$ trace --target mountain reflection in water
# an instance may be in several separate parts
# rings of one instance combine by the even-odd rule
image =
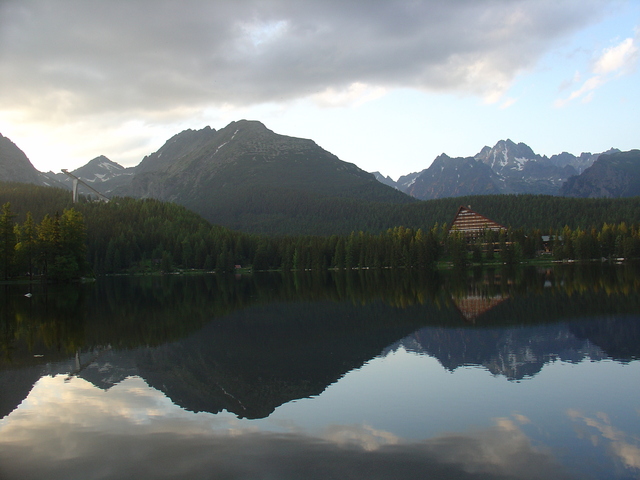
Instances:
[[[435,360],[450,374],[473,365],[509,381],[531,382],[548,365],[582,364],[583,360],[631,363],[640,356],[640,273],[636,266],[599,266],[493,271],[448,272],[419,275],[409,271],[366,271],[337,274],[262,275],[234,278],[212,276],[115,277],[80,286],[4,286],[0,346],[0,451],[0,477],[19,478],[28,471],[37,479],[39,464],[19,454],[25,449],[41,452],[42,458],[64,458],[68,452],[71,463],[45,478],[93,478],[83,466],[106,441],[119,447],[110,453],[122,457],[99,478],[118,478],[117,471],[141,478],[171,478],[182,472],[190,478],[211,478],[206,472],[215,467],[218,478],[350,478],[403,478],[419,472],[449,478],[573,478],[559,459],[532,442],[529,427],[536,421],[519,413],[517,405],[504,412],[506,398],[490,404],[473,404],[485,426],[468,433],[447,434],[443,431],[461,431],[453,416],[439,415],[434,436],[399,435],[400,427],[378,428],[363,419],[327,424],[313,434],[284,420],[275,431],[263,428],[265,422],[276,422],[282,411],[311,408],[305,399],[319,406],[347,384],[376,368],[412,361],[411,356]],[[616,430],[600,412],[586,413],[571,403],[560,417],[567,427],[595,429],[611,442],[609,450],[624,452],[616,457],[621,474],[593,478],[625,478],[625,472],[640,473],[639,439],[620,432],[618,443],[610,439]],[[459,418],[471,416],[465,397],[458,400],[447,377],[437,377],[444,398],[461,403]],[[354,389],[336,408],[357,412],[364,389]],[[67,439],[50,440],[56,425],[75,422],[86,427],[70,428]],[[420,372],[399,369],[397,373],[418,381]],[[439,397],[432,397],[431,409],[457,407],[437,406]],[[136,445],[143,445],[137,455],[127,453]],[[524,396],[518,405],[523,408],[530,402]],[[482,391],[464,393],[482,398]]]

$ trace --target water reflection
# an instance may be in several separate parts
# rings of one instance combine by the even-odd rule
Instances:
[[[549,451],[535,446],[520,428],[527,421],[522,416],[496,419],[492,427],[466,433],[450,434],[420,441],[413,441],[364,425],[329,425],[316,436],[299,431],[264,432],[228,417],[190,414],[180,411],[154,390],[146,388],[140,379],[129,379],[106,393],[77,378],[62,388],[63,376],[56,376],[39,382],[34,393],[38,403],[27,403],[2,431],[1,472],[8,478],[88,479],[97,478],[243,478],[315,479],[342,478],[366,479],[415,478],[416,474],[429,478],[487,478],[559,479],[572,478]],[[28,448],[31,455],[21,455]],[[56,468],[50,469],[54,460]]]
[[[495,375],[502,375],[511,380],[518,380],[536,375],[547,363],[559,360],[576,363],[586,360],[601,360],[609,358],[624,362],[637,359],[640,352],[637,342],[640,338],[640,316],[627,315],[598,318],[583,318],[578,321],[549,324],[521,326],[517,328],[465,328],[423,327],[389,347],[386,351],[393,351],[400,347],[410,351],[431,356],[438,359],[442,366],[452,371],[460,367],[471,365],[482,366]]]
[[[361,305],[382,304],[388,309],[404,309],[418,306],[424,310],[424,324],[455,325],[460,320],[482,321],[482,325],[553,322],[566,318],[588,315],[636,313],[640,310],[640,299],[635,295],[640,289],[640,265],[612,266],[559,266],[551,269],[480,270],[422,274],[413,272],[383,270],[291,275],[267,274],[236,278],[211,275],[191,276],[119,277],[102,278],[94,284],[67,286],[21,285],[0,287],[0,360],[4,364],[43,363],[34,359],[33,354],[45,354],[50,361],[96,345],[110,345],[115,348],[130,348],[145,345],[157,345],[180,339],[198,330],[212,320],[252,306],[297,302],[334,303]]]
[[[446,478],[584,478],[585,470],[594,478],[632,478],[640,472],[639,439],[632,434],[640,429],[637,381],[632,380],[640,353],[640,272],[636,266],[596,266],[543,269],[489,270],[419,274],[400,271],[362,271],[345,274],[259,275],[248,277],[193,276],[115,277],[80,286],[3,286],[0,336],[0,478],[171,478],[179,475],[194,478],[246,478],[395,478],[433,475]],[[579,462],[594,462],[588,469]]]
[[[619,464],[618,468],[623,471],[640,472],[640,447],[637,435],[622,430],[613,425],[609,414],[602,412],[597,412],[592,416],[586,415],[582,412],[576,410],[570,409],[567,413],[570,418],[575,421],[577,425],[576,432],[579,438],[588,440],[594,445],[604,443],[614,459]]]
[[[69,287],[31,287],[32,298],[22,295],[28,286],[5,288],[2,320],[0,386],[6,386],[0,405],[3,416],[16,407],[41,375],[63,373],[84,378],[105,389],[132,375],[140,375],[187,410],[212,412],[231,411],[242,417],[257,418],[269,415],[277,406],[294,399],[317,395],[346,373],[382,353],[399,348],[437,358],[448,370],[474,364],[515,381],[537,374],[546,363],[558,360],[575,362],[608,358],[627,362],[640,357],[640,297],[636,294],[639,281],[635,267],[616,268],[600,266],[589,268],[523,269],[511,271],[479,270],[456,275],[451,272],[423,276],[394,271],[353,272],[347,275],[258,276],[235,278],[212,276],[106,278],[94,284]]]

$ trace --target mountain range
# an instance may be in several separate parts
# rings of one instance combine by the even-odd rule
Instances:
[[[583,153],[577,156],[565,152],[550,157],[538,155],[526,144],[503,139],[491,147],[485,146],[474,157],[454,158],[442,153],[425,170],[400,177],[395,181],[376,172],[372,174],[340,159],[310,140],[275,134],[260,122],[240,120],[218,130],[207,127],[200,130],[186,130],[173,136],[157,151],[147,156],[135,167],[125,168],[104,156],[99,156],[71,173],[106,195],[156,199],[176,202],[198,213],[211,222],[235,229],[265,233],[292,231],[319,233],[316,223],[348,224],[354,215],[367,216],[374,205],[402,205],[424,200],[475,195],[516,194],[542,194],[575,197],[626,197],[640,195],[640,150],[621,152],[615,148],[600,154]],[[12,181],[71,188],[71,179],[63,173],[38,172],[23,152],[7,138],[0,136],[0,181]]]
[[[566,152],[549,157],[537,155],[530,147],[523,143],[515,143],[509,139],[499,141],[494,147],[484,146],[476,156],[451,158],[444,153],[436,158],[430,166],[422,171],[402,176],[395,183],[390,177],[384,177],[377,172],[375,174],[379,181],[421,200],[472,195],[501,194],[539,194],[577,196],[584,196],[561,189],[570,178],[577,177],[594,164],[602,154],[583,153],[578,157]],[[603,154],[609,155],[620,153],[618,149],[611,149]]]

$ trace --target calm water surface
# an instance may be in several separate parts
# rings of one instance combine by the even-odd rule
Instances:
[[[421,478],[486,479],[639,479],[640,470],[640,271],[637,266],[560,266],[553,269],[496,270],[418,275],[407,272],[353,272],[349,274],[255,275],[249,277],[187,276],[105,278],[82,286],[0,286],[0,479],[117,479],[121,478],[258,479],[379,479]]]

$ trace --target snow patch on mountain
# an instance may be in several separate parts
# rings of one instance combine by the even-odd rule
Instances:
[[[519,158],[515,158],[514,160],[516,164],[515,168],[519,171],[522,171],[524,167],[524,166],[529,160],[529,159],[518,157]]]
[[[550,158],[535,153],[530,147],[523,143],[516,143],[508,139],[499,141],[492,147],[486,146],[476,155],[467,159],[452,159],[445,154],[439,155],[428,169],[401,177],[396,184],[398,189],[420,199],[437,198],[467,194],[490,193],[496,188],[498,193],[525,193],[557,195],[562,185],[572,176],[577,175],[593,164],[600,154],[582,153],[579,157],[565,152]],[[477,170],[482,165],[486,166],[487,170]],[[613,149],[605,153],[618,151]]]

